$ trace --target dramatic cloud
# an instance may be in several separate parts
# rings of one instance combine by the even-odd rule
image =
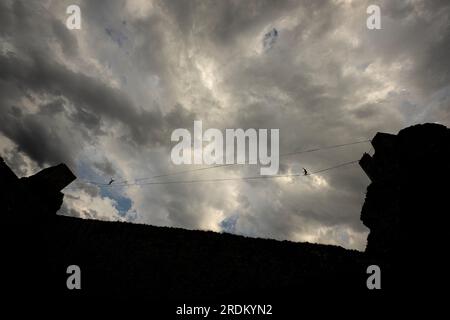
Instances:
[[[343,167],[307,177],[182,184],[140,184],[148,182],[255,176],[259,174],[259,167],[247,165],[220,168],[167,177],[151,178],[156,175],[197,168],[193,166],[177,167],[170,162],[171,134],[175,128],[193,129],[193,120],[202,120],[205,128],[280,128],[280,153],[370,139],[378,131],[395,132],[413,123],[436,122],[450,125],[450,30],[448,1],[300,1],[140,1],[136,0],[96,1],[37,1],[5,0],[0,2],[0,153],[20,176],[28,175],[46,166],[65,161],[80,179],[65,190],[65,203],[60,213],[85,218],[131,221],[156,225],[231,232],[250,236],[336,244],[351,248],[364,249],[367,230],[359,219],[368,179],[357,165]],[[303,167],[313,171],[358,159],[371,148],[369,144],[356,144],[348,147],[281,157],[280,173],[301,173]],[[82,15],[82,30],[70,30],[65,26],[67,5],[79,4]],[[381,7],[381,30],[366,29],[367,7],[372,3]],[[113,178],[117,186],[103,187]]]

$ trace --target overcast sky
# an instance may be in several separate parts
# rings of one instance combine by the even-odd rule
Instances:
[[[100,188],[82,181],[108,182],[111,178],[133,182],[138,178],[195,168],[199,166],[175,166],[170,162],[171,134],[175,128],[193,129],[193,120],[202,120],[204,128],[280,128],[280,153],[369,139],[378,131],[396,133],[405,126],[426,121],[450,125],[450,1],[311,1],[146,1],[142,0],[92,1],[40,1],[0,0],[0,154],[20,177],[29,175],[42,168],[65,161],[80,179],[67,189],[62,214],[86,218],[129,221],[156,225],[229,232],[255,237],[334,244],[364,250],[368,230],[358,220],[369,180],[357,164],[307,177],[191,184],[177,184]],[[302,173],[302,167],[314,171],[359,158],[372,147],[368,143],[281,158],[280,174]],[[259,175],[259,166],[243,165],[162,178],[156,181],[252,176]],[[81,7],[82,30],[68,30],[66,9],[71,3]],[[368,30],[366,9],[371,3],[381,7],[381,30]]]

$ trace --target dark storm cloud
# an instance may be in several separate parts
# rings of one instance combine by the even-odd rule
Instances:
[[[298,55],[302,56],[302,50],[307,51],[315,41],[319,42],[333,33],[343,21],[338,8],[331,5],[314,9],[316,15],[306,17],[307,22],[302,22],[302,27],[293,31],[283,31],[278,44],[281,48],[273,55],[265,55],[242,59],[237,58],[226,66],[224,72],[230,74],[225,83],[227,89],[233,93],[233,104],[237,106],[236,111],[227,121],[230,127],[257,128],[282,128],[281,137],[281,149],[288,151],[296,148],[334,144],[340,141],[353,141],[372,137],[374,133],[373,128],[378,125],[378,131],[400,128],[400,116],[395,114],[395,109],[386,113],[387,103],[378,104],[366,103],[358,107],[353,111],[348,111],[348,103],[355,92],[355,88],[375,86],[375,82],[346,74],[344,70],[346,56],[340,56],[340,49],[320,61],[321,55],[317,56],[319,67],[311,66],[311,60],[294,64]],[[320,193],[311,196],[315,201],[306,201],[305,211],[299,210],[299,200],[293,198],[280,197],[276,194],[266,197],[274,201],[279,201],[283,204],[282,208],[270,207],[257,211],[253,220],[252,225],[261,225],[258,230],[271,236],[284,235],[289,234],[298,227],[298,223],[294,223],[287,217],[273,218],[274,212],[280,213],[284,210],[293,213],[297,212],[304,219],[321,223],[327,226],[344,224],[360,231],[362,227],[354,213],[359,209],[361,196],[355,196],[355,192],[363,190],[367,181],[358,170],[354,170],[351,179],[346,178],[347,174],[333,173],[326,174],[330,184],[335,191],[323,198]],[[258,103],[247,103],[255,94],[259,95],[269,88],[287,95],[293,103],[264,99]],[[322,155],[316,158],[301,160],[308,164],[322,164],[322,167],[331,166],[338,157],[327,159]],[[343,46],[332,38],[323,47],[324,51],[333,46],[338,47]],[[333,207],[320,206],[315,210],[307,209],[317,207],[317,203],[325,201],[340,204]],[[390,44],[397,53],[403,52],[402,43],[398,41]],[[320,84],[322,74],[332,79],[331,85]],[[413,70],[422,70],[420,59],[414,59]],[[416,29],[427,28],[422,21],[417,21]],[[447,73],[449,68],[444,64],[444,68],[438,72]],[[437,67],[443,59],[432,60]],[[254,192],[264,192],[263,188],[255,187]],[[427,54],[424,60],[431,62],[432,57]],[[388,10],[382,7],[382,14],[389,14]],[[349,206],[341,205],[347,201],[355,205]],[[291,39],[283,44],[284,35]],[[353,152],[356,160],[361,153]],[[445,81],[438,84],[435,89],[443,86]],[[361,119],[365,123],[355,121],[355,117]],[[301,35],[314,35],[302,39]],[[270,226],[270,230],[262,231],[266,226]],[[289,46],[289,50],[284,50],[283,45]],[[423,77],[428,85],[432,84],[427,79]],[[435,52],[446,52],[441,48]],[[396,16],[400,8],[396,8]],[[378,52],[382,58],[384,53]],[[413,79],[421,79],[418,75]],[[239,31],[234,35],[239,37]],[[411,34],[411,38],[418,39]],[[407,52],[413,56],[414,52]]]
[[[195,27],[214,44],[228,45],[236,40],[239,36],[255,30],[263,28],[266,23],[279,17],[293,9],[303,6],[308,10],[315,12],[315,11],[327,6],[334,6],[328,1],[283,1],[285,0],[277,1],[264,0],[262,1],[247,1],[241,2],[229,1],[215,2],[191,1],[187,2],[183,1],[161,1],[160,4],[169,14],[178,25],[181,30],[186,34],[192,31],[196,31]],[[204,29],[201,27],[208,27]]]
[[[6,35],[13,37],[13,43],[20,48],[26,42],[22,37],[29,41],[29,51],[19,51],[20,56],[11,53],[0,56],[0,90],[3,94],[0,103],[2,121],[6,123],[0,130],[7,136],[19,145],[20,149],[41,165],[45,162],[63,161],[70,162],[73,157],[69,146],[65,146],[63,140],[53,128],[50,119],[46,124],[43,118],[14,114],[8,103],[18,101],[23,92],[29,93],[55,96],[57,101],[42,107],[41,112],[64,111],[73,125],[83,127],[96,135],[104,133],[105,120],[121,124],[129,131],[130,139],[127,141],[140,145],[167,145],[169,133],[173,129],[170,124],[176,119],[178,124],[188,121],[182,116],[189,114],[180,106],[172,110],[167,121],[159,110],[154,111],[137,108],[125,93],[91,76],[71,70],[56,60],[46,38],[55,37],[66,55],[72,57],[77,54],[77,40],[60,21],[53,19],[50,28],[43,27],[46,16],[36,15],[36,8],[17,1],[9,8],[3,8],[5,17],[3,25]],[[60,104],[63,98],[75,107],[71,113],[55,104]],[[5,92],[10,90],[12,85],[17,92],[16,98]],[[19,28],[13,28],[21,22],[27,25]],[[47,32],[43,34],[38,34],[43,30]],[[88,137],[93,138],[91,133]]]
[[[444,86],[447,86],[450,82],[450,59],[448,58],[450,55],[450,23],[448,23],[437,30],[436,39],[432,40],[430,47],[426,48],[423,56],[418,58],[417,68],[413,72],[413,78],[417,83],[418,87],[424,89],[425,92],[430,93],[434,92]],[[444,11],[447,13],[441,13],[450,20],[450,6]]]
[[[72,163],[73,155],[70,146],[66,145],[58,134],[53,128],[48,126],[37,117],[32,115],[22,115],[14,112],[15,108],[11,108],[8,112],[7,108],[2,107],[2,111],[0,114],[1,130],[3,134],[16,143],[20,151],[26,154],[40,165],[47,163],[55,165],[61,162]]]
[[[75,119],[79,121],[80,125],[97,128],[100,126],[100,117],[124,124],[130,132],[133,141],[140,145],[149,143],[156,144],[166,143],[167,135],[161,134],[164,123],[163,115],[157,111],[138,110],[125,94],[91,77],[70,70],[63,66],[50,61],[38,53],[30,57],[31,61],[27,61],[12,57],[0,57],[0,65],[1,79],[12,82],[34,92],[50,94],[63,97],[71,101],[75,106],[79,106],[76,112]]]
[[[382,1],[380,5],[384,24],[383,32],[376,34],[367,31],[366,45],[375,51],[376,57],[383,59],[388,63],[403,63],[408,60],[411,65],[410,69],[405,72],[406,77],[419,92],[424,94],[429,95],[450,83],[450,63],[448,57],[450,53],[450,17],[450,5],[448,1]]]
[[[449,121],[448,99],[450,42],[448,1],[381,1],[382,30],[366,30],[366,9],[371,1],[155,1],[151,3],[128,1],[79,1],[83,16],[82,31],[70,31],[64,26],[65,8],[71,1],[53,1],[48,11],[33,3],[24,1],[1,1],[0,6],[0,32],[2,48],[0,59],[0,132],[17,146],[3,149],[19,171],[25,172],[29,157],[40,165],[60,161],[72,163],[83,153],[102,180],[118,176],[131,179],[180,170],[169,161],[171,131],[176,128],[192,128],[193,120],[203,120],[205,127],[230,128],[280,128],[280,153],[373,138],[377,131],[395,132],[415,120]],[[225,229],[252,236],[336,243],[354,248],[363,248],[365,230],[358,218],[368,179],[356,165],[306,178],[207,185],[172,185],[123,189],[124,196],[132,200],[139,222],[193,228]],[[298,173],[305,167],[311,171],[358,159],[371,146],[362,144],[344,148],[284,158],[280,164],[280,173]],[[98,187],[81,182],[78,187],[81,194],[67,201],[77,202],[76,210],[67,204],[66,213],[80,217],[107,217],[106,208],[114,209],[114,203],[100,194]],[[203,172],[201,178],[208,178],[255,175],[256,166],[238,166]],[[263,35],[277,29],[276,44],[269,50],[262,50]],[[191,174],[178,178],[197,179],[199,175]],[[20,156],[13,156],[13,150],[20,150]]]
[[[42,104],[39,108],[39,114],[47,116],[53,116],[59,113],[63,113],[65,111],[65,107],[64,106],[65,102],[62,98],[58,98],[56,99],[51,101],[47,103]]]

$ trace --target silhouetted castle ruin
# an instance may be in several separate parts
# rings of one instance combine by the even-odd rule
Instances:
[[[300,290],[307,292],[366,292],[367,266],[371,264],[381,265],[383,290],[398,290],[425,285],[430,281],[439,281],[438,265],[442,259],[445,231],[444,217],[448,212],[450,151],[450,130],[438,124],[426,124],[409,127],[395,135],[378,132],[372,141],[375,152],[373,156],[364,154],[359,163],[371,180],[360,218],[370,230],[366,251],[360,252],[335,246],[249,238],[227,234],[115,222],[94,221],[56,215],[63,201],[62,189],[76,178],[64,164],[41,171],[32,177],[18,179],[1,158],[0,165],[1,211],[5,221],[3,231],[6,254],[9,290],[18,294],[42,292],[57,296],[64,295],[96,296],[118,298],[126,297],[212,300],[240,296],[287,297]],[[66,267],[72,264],[80,265],[83,274],[81,291],[69,291],[66,287]],[[25,275],[30,272],[30,268],[45,275],[31,286]]]

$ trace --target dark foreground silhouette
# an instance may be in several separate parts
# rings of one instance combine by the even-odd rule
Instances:
[[[370,297],[379,292],[401,292],[412,295],[426,289],[444,285],[446,257],[444,219],[449,212],[450,130],[443,126],[434,124],[425,124],[406,128],[397,135],[378,133],[372,141],[375,152],[374,156],[365,154],[359,163],[371,180],[360,218],[370,230],[366,252],[359,252],[334,246],[250,238],[226,234],[114,222],[95,221],[55,215],[64,200],[61,190],[76,178],[64,164],[46,169],[31,177],[18,179],[1,158],[0,165],[0,202],[2,217],[2,240],[4,247],[2,263],[5,269],[3,287],[10,297],[81,297],[167,299],[182,301],[222,301],[241,298],[263,302],[272,299],[296,299],[301,295],[325,295],[331,292],[335,298],[347,299],[347,295]],[[82,273],[82,290],[68,290],[66,286],[66,270],[69,265],[79,265]],[[381,291],[369,290],[366,285],[368,266],[374,264],[381,266]]]

